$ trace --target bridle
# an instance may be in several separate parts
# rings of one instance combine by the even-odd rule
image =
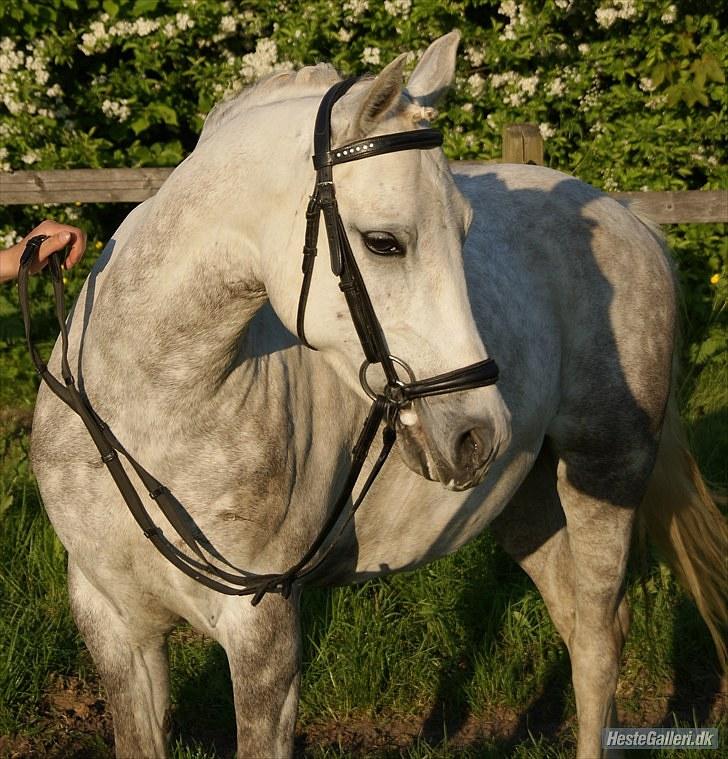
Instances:
[[[333,179],[333,166],[375,155],[414,149],[431,149],[442,145],[442,133],[431,128],[387,134],[353,142],[338,148],[331,148],[331,113],[334,105],[358,80],[352,77],[335,85],[323,96],[315,123],[313,164],[316,171],[316,184],[306,212],[307,223],[303,253],[303,281],[298,307],[297,330],[302,343],[311,349],[304,332],[305,311],[317,251],[320,217],[323,213],[333,274],[337,276],[365,355],[359,374],[362,387],[373,402],[352,453],[352,460],[346,480],[321,530],[303,556],[283,573],[259,574],[239,569],[214,552],[214,556],[228,568],[222,569],[207,558],[199,542],[206,543],[172,493],[126,451],[101,418],[96,414],[84,392],[78,390],[69,365],[60,253],[52,254],[48,268],[53,282],[56,312],[62,341],[61,372],[63,383],[51,375],[31,339],[28,281],[31,267],[46,236],[40,235],[29,240],[22,255],[18,280],[20,306],[29,350],[37,371],[50,390],[80,416],[131,513],[145,535],[166,559],[191,578],[211,589],[229,595],[252,595],[255,606],[266,593],[276,592],[288,598],[294,585],[318,570],[338,542],[384,464],[396,440],[396,422],[401,409],[417,399],[491,385],[498,380],[498,369],[492,358],[419,381],[407,363],[388,352],[385,338],[355,259],[338,210]],[[195,556],[189,556],[167,539],[151,517],[121,463],[119,454],[126,458],[168,521]],[[338,527],[381,423],[384,422],[381,450],[359,494]],[[374,392],[366,379],[369,365],[381,364],[387,383],[381,392]],[[407,373],[407,382],[399,378],[397,365]]]

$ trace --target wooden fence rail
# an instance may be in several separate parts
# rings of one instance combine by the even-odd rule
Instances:
[[[112,203],[121,202],[138,203],[155,194],[172,170],[171,168],[146,168],[132,169],[116,168],[112,169],[88,169],[37,171],[0,172],[0,205],[80,202],[85,203]],[[728,190],[711,191],[641,192],[622,192],[608,193],[614,198],[659,223],[695,223],[728,222]],[[504,129],[502,162],[543,164],[544,145],[536,125],[512,125]]]

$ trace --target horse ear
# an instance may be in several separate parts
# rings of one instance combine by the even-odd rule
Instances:
[[[370,134],[376,124],[398,100],[403,88],[403,76],[406,54],[402,54],[384,68],[371,84],[368,90],[364,95],[356,117],[354,121],[356,131],[361,135]]]
[[[460,39],[460,34],[459,30],[454,30],[432,43],[425,52],[410,78],[405,89],[416,104],[426,107],[434,106],[445,94],[454,80],[457,50]]]

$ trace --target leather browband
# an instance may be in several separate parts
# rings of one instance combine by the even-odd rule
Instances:
[[[332,166],[349,162],[368,157],[409,149],[428,149],[440,147],[443,141],[442,133],[438,130],[427,128],[377,136],[349,143],[343,146],[314,155],[312,159],[314,167],[318,170],[326,166]]]

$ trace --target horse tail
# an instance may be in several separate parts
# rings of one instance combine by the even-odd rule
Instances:
[[[728,526],[716,503],[717,497],[712,494],[702,477],[698,467],[688,448],[675,397],[673,392],[668,404],[655,466],[643,502],[637,512],[639,526],[646,531],[682,585],[691,595],[713,639],[721,665],[725,669],[727,658],[726,644],[722,632],[728,628]]]

